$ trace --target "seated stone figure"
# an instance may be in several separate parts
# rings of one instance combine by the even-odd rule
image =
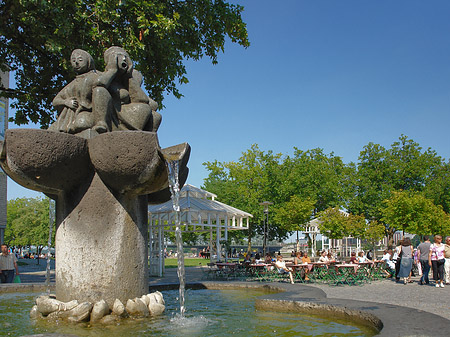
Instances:
[[[109,111],[112,123],[112,130],[140,130],[156,132],[161,122],[161,116],[156,110],[158,106],[156,102],[149,98],[141,88],[143,80],[141,74],[133,68],[132,62],[128,54],[123,48],[117,47],[112,47],[105,51],[104,57],[106,65],[106,70],[118,68],[118,71],[112,82],[107,88],[108,94],[102,92],[103,103]]]
[[[104,72],[96,71],[93,59],[90,54],[83,50],[79,49],[74,50],[71,57],[71,63],[78,76],[59,92],[52,102],[58,112],[58,118],[49,128],[49,130],[76,134],[80,134],[87,129],[95,132],[89,136],[83,135],[89,138],[93,135],[109,131],[128,130],[143,130],[156,132],[161,122],[161,115],[156,111],[157,103],[150,99],[141,88],[142,80],[142,75],[134,69],[128,53],[120,47],[111,47],[104,53],[106,67]]]
[[[93,129],[100,133],[108,131],[105,112],[97,111],[93,108],[93,89],[97,87],[108,87],[118,69],[103,73],[95,71],[94,61],[90,54],[81,49],[77,49],[72,52],[71,59],[71,63],[73,68],[77,74],[77,77],[60,91],[54,99],[52,103],[58,112],[58,117],[55,123],[50,126],[49,130],[57,131],[76,134],[86,129]]]

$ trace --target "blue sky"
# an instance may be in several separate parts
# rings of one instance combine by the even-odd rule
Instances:
[[[201,186],[208,173],[201,163],[208,161],[235,161],[253,144],[258,144],[263,151],[271,150],[277,153],[292,154],[294,147],[306,150],[318,147],[343,158],[344,162],[356,161],[364,145],[373,142],[389,147],[402,133],[415,140],[424,148],[430,147],[446,159],[450,158],[450,1],[399,1],[323,0],[309,1],[295,0],[281,1],[253,0],[236,2],[245,6],[243,17],[247,25],[251,46],[247,49],[228,42],[217,66],[206,59],[196,62],[186,61],[190,83],[180,88],[185,97],[179,100],[168,95],[162,115],[163,121],[158,132],[162,148],[187,141],[192,147],[188,183]],[[8,181],[8,198],[37,195]]]

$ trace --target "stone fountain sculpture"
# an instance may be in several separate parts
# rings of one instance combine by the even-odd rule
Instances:
[[[42,192],[56,200],[56,299],[65,302],[73,300],[95,303],[104,299],[111,309],[117,298],[124,304],[129,299],[140,297],[148,293],[148,235],[147,204],[160,203],[170,199],[166,159],[180,159],[180,179],[182,185],[188,176],[187,163],[191,149],[187,143],[163,149],[159,145],[157,131],[161,122],[161,116],[156,110],[158,105],[140,88],[143,80],[140,73],[134,69],[128,53],[120,47],[110,47],[104,54],[106,67],[103,72],[95,70],[93,58],[86,52],[78,49],[72,53],[71,63],[78,76],[59,92],[52,102],[58,112],[57,120],[47,130],[19,129],[7,130],[0,154],[0,165],[11,178],[25,187]]]

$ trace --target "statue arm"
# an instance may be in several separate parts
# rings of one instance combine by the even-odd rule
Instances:
[[[76,98],[74,97],[69,97],[67,87],[71,85],[73,83],[70,83],[70,84],[63,88],[55,97],[52,102],[52,104],[58,112],[60,112],[66,107],[73,109],[76,109],[78,106],[78,102]]]
[[[93,87],[103,87],[108,88],[116,76],[119,70],[118,63],[117,55],[112,53],[106,63],[105,71],[99,75],[97,77]]]
[[[114,79],[117,74],[118,70],[116,69],[108,69],[100,75],[97,78],[96,82],[93,87],[103,87],[108,88]]]

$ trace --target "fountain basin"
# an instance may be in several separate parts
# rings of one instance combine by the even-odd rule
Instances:
[[[165,161],[159,145],[157,134],[153,132],[135,131],[123,131],[121,132],[112,132],[102,134],[89,140],[89,151],[92,163],[103,182],[114,190],[120,193],[126,193],[131,192],[137,195],[147,194],[159,191],[167,186],[167,173]]]
[[[29,293],[2,295],[2,301],[0,305],[1,328],[5,327],[5,318],[11,325],[6,326],[10,331],[12,335],[18,335],[45,333],[72,334],[80,336],[106,336],[110,337],[127,335],[140,336],[205,336],[254,335],[263,336],[284,335],[307,336],[327,334],[345,336],[372,336],[378,331],[343,321],[331,321],[321,318],[290,313],[255,310],[255,301],[259,296],[268,294],[267,290],[219,290],[203,289],[201,290],[190,290],[187,295],[187,305],[189,309],[184,319],[177,316],[178,308],[176,297],[179,293],[175,290],[163,291],[166,302],[166,314],[159,317],[134,320],[123,322],[119,325],[105,326],[81,324],[76,325],[50,324],[44,320],[33,321],[21,312],[26,311],[26,307],[32,305],[35,294]]]
[[[0,164],[4,171],[14,180],[23,186],[31,189],[54,195],[62,191],[70,191],[82,181],[92,175],[92,166],[90,162],[87,140],[73,135],[45,130],[35,129],[11,129],[6,131],[4,141],[1,147]]]

